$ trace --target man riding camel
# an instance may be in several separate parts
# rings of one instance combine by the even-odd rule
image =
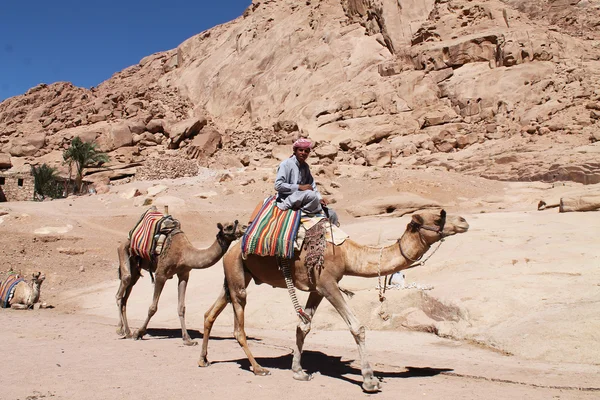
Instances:
[[[327,208],[327,202],[318,191],[316,184],[306,161],[313,145],[311,141],[304,138],[300,138],[293,143],[293,155],[289,158],[283,161],[279,166],[275,183],[275,189],[278,193],[277,200],[277,207],[282,210],[292,209],[296,210],[300,209],[307,214],[325,214],[333,225],[339,226],[338,217],[334,210]]]

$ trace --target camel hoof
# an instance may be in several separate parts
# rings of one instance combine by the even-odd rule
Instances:
[[[130,330],[126,330],[121,327],[118,327],[116,331],[117,335],[118,335],[124,338],[131,338],[132,336],[131,332]]]
[[[294,372],[293,378],[296,380],[301,381],[310,381],[313,377],[313,375],[312,374],[308,374],[304,371],[300,371],[298,372]]]
[[[197,343],[199,342],[195,341],[188,339],[189,340],[184,340],[184,345],[189,346],[195,346],[199,344]]]
[[[259,367],[253,370],[253,371],[255,375],[260,376],[265,376],[270,375],[270,371],[268,369],[261,367]]]
[[[134,340],[138,340],[142,339],[145,333],[143,332],[138,331],[140,330],[135,330],[133,334],[133,338]]]
[[[378,379],[373,377],[373,378],[368,379],[363,382],[362,387],[365,392],[372,393],[381,391],[381,384]]]
[[[198,362],[198,366],[201,367],[207,367],[211,365],[211,364],[206,357],[201,357]]]

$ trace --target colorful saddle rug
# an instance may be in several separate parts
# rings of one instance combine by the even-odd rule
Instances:
[[[276,205],[276,200],[275,196],[270,196],[263,204],[244,235],[242,239],[242,247],[243,255],[253,254],[263,256],[276,256],[284,258],[294,258],[294,246],[295,240],[300,224],[301,210],[280,210]]]
[[[10,274],[4,282],[0,284],[0,306],[3,308],[9,308],[9,303],[13,296],[14,296],[14,292],[17,284],[24,281],[18,274],[14,273]]]
[[[130,249],[132,253],[146,260],[150,260],[156,255],[160,254],[165,237],[172,231],[180,228],[180,224],[178,220],[173,219],[170,215],[165,215],[157,210],[154,205],[144,213],[134,228],[129,233],[130,245]]]

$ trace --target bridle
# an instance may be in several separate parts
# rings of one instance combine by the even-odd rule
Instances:
[[[430,254],[428,258],[422,262],[410,266],[409,268],[424,264],[437,250],[441,244],[444,240],[445,235],[443,232],[446,220],[446,213],[443,209],[440,214],[441,218],[440,224],[435,226],[425,225],[420,224],[412,220],[408,225],[411,231],[415,231],[419,234],[419,238],[421,242],[426,248],[425,252],[422,255],[415,259],[412,259],[406,255],[402,248],[401,242],[404,235],[398,240],[398,244],[401,255],[409,261],[409,262],[414,263],[420,260],[430,247],[430,245],[426,243],[421,233],[421,230],[431,231],[438,234],[440,238],[438,246],[432,254]]]

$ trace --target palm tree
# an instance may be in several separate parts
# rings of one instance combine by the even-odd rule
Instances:
[[[99,151],[94,143],[84,142],[77,136],[72,139],[70,147],[63,152],[63,162],[69,165],[69,174],[71,177],[72,166],[75,165],[76,173],[75,188],[76,192],[80,192],[85,168],[96,165],[101,165],[101,164],[109,161],[109,157],[106,154]]]
[[[60,197],[61,193],[58,186],[56,169],[51,167],[44,163],[40,167],[32,166],[32,174],[34,178],[34,199],[43,199],[47,196],[54,198]]]

